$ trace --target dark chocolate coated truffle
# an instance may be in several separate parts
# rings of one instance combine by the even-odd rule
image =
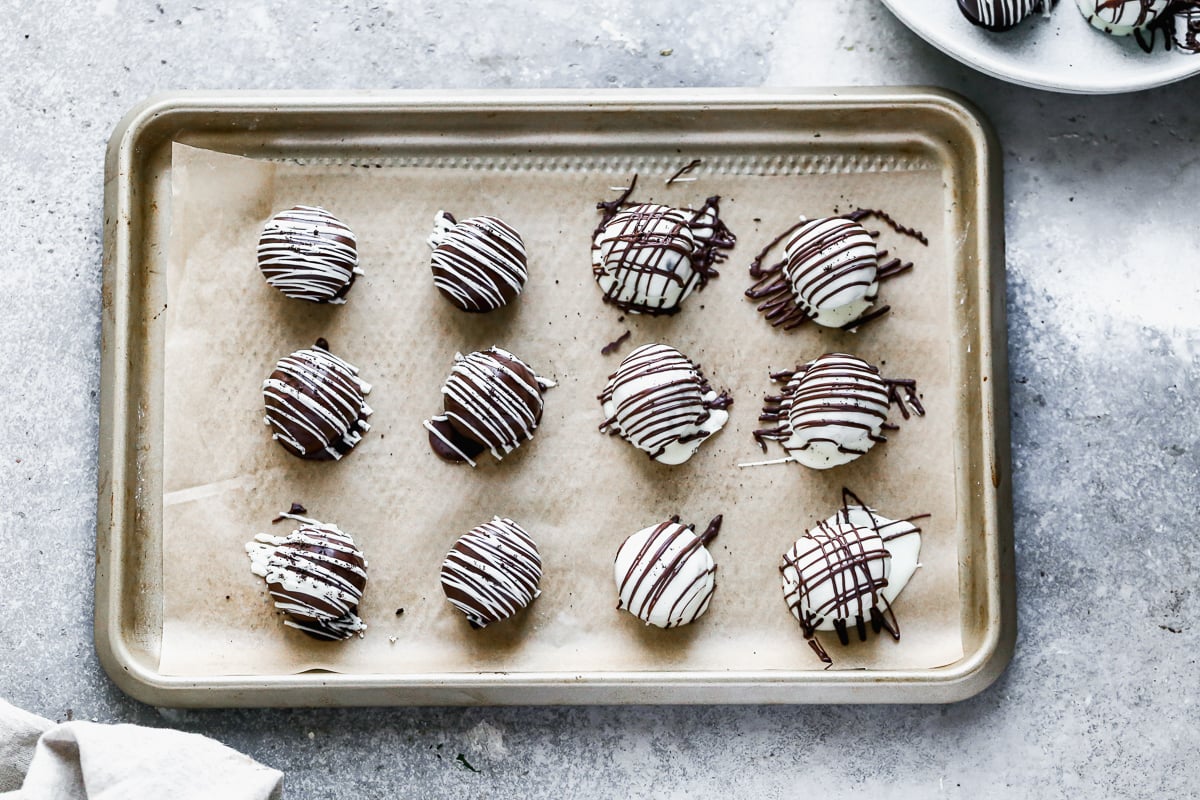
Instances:
[[[296,206],[273,216],[263,228],[258,247],[258,264],[267,282],[291,298],[320,303],[341,304],[361,270],[359,266],[356,237],[347,225],[322,207]]]
[[[1009,30],[1032,14],[1034,10],[1041,6],[1041,0],[958,0],[958,7],[965,18],[973,24],[993,32],[1001,32]]]
[[[367,561],[351,536],[333,525],[285,512],[281,517],[299,522],[301,526],[284,538],[260,534],[246,546],[253,572],[266,580],[277,609],[285,614],[284,625],[298,629],[314,638],[326,640],[342,640],[365,630],[366,626],[356,613],[367,581]]]
[[[480,525],[458,539],[447,554],[440,573],[443,591],[449,602],[465,614],[471,626],[478,629],[510,617],[525,607],[541,593],[538,587],[542,573],[542,564],[538,548],[527,532],[513,520],[496,517],[491,521]]]
[[[298,351],[280,360],[263,386],[266,414],[265,421],[273,430],[273,437],[285,450],[301,458],[319,460],[336,460],[347,454],[370,428],[365,419],[373,412],[364,400],[371,386],[358,378],[358,369],[327,351],[325,341],[320,339],[315,347]]]
[[[497,346],[484,351],[477,351],[465,356],[456,353],[454,366],[441,391],[444,397],[444,413],[425,422],[431,446],[436,454],[447,461],[475,464],[474,458],[488,449],[498,461],[532,436],[541,420],[544,390],[555,385],[553,381],[537,376],[527,364],[511,353]]]
[[[488,216],[473,217],[459,222],[449,213],[440,210],[435,221],[435,229],[428,242],[433,248],[431,263],[435,286],[444,297],[461,310],[468,312],[489,312],[506,305],[520,293],[528,277],[525,246],[518,232],[502,220]]]

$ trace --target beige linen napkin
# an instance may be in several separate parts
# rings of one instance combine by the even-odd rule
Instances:
[[[83,721],[57,724],[28,713],[0,700],[0,800],[107,800],[169,797],[173,800],[277,800],[282,797],[282,774],[206,737],[173,730],[148,728],[134,725],[105,725]]]

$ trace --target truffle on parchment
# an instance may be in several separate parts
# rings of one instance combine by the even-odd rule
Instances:
[[[250,558],[252,572],[266,580],[275,606],[285,617],[284,624],[320,640],[344,640],[365,630],[366,626],[357,613],[367,579],[367,561],[352,537],[333,524],[324,523],[286,511],[280,518],[298,522],[300,526],[283,538],[260,533],[245,548]]]
[[[603,432],[619,435],[660,463],[674,465],[686,462],[707,439],[725,425],[732,400],[726,392],[716,392],[701,373],[699,367],[677,349],[664,344],[646,344],[634,350],[610,377],[607,386],[599,396],[606,418],[599,428]]]
[[[538,548],[526,530],[510,519],[494,517],[491,521],[478,526],[458,539],[445,557],[440,574],[441,584],[447,600],[465,615],[472,628],[479,629],[508,618],[527,606],[540,594],[539,585],[542,573],[542,563]]]
[[[260,237],[257,252],[259,267],[267,283],[289,297],[319,303],[342,304],[357,277],[364,273],[359,265],[356,236],[347,225],[324,208],[299,205],[275,215],[266,223]]]
[[[479,313],[493,311],[509,303],[519,295],[528,278],[526,249],[520,234],[511,226],[496,217],[478,216],[458,221],[449,212],[439,211],[435,219],[435,228],[428,241],[432,248],[431,265],[435,286],[446,299],[462,311]]]
[[[892,605],[918,568],[921,543],[920,528],[912,523],[921,517],[892,520],[869,508],[850,491],[843,488],[842,507],[832,516],[804,533],[783,556],[781,570],[783,591],[788,608],[800,623],[803,634],[822,661],[831,663],[829,656],[814,636],[817,631],[836,631],[842,645],[849,644],[849,630],[854,629],[860,642],[866,640],[868,627],[876,633],[885,630],[898,641],[900,630]]]
[[[365,419],[373,412],[364,399],[372,386],[359,378],[357,368],[329,352],[328,343],[320,338],[314,347],[297,351],[281,359],[262,386],[266,412],[265,421],[273,431],[272,437],[287,451],[301,458],[316,460],[338,460],[351,451],[371,427]]]
[[[626,610],[647,624],[663,628],[672,628],[692,623],[707,611],[714,591],[716,566],[706,546],[719,532],[723,516],[717,515],[699,537],[694,532],[694,526],[681,524],[678,516],[656,525],[645,528],[629,536],[620,546],[614,561],[614,575],[618,596],[618,609]]]
[[[485,351],[476,351],[465,356],[457,353],[451,372],[441,390],[444,412],[424,422],[433,452],[446,461],[476,465],[475,458],[488,449],[498,461],[532,437],[540,422],[544,408],[543,391],[556,385],[554,381],[537,376],[529,365],[513,354],[499,347],[492,347]]]
[[[636,184],[636,176],[622,196],[614,201],[602,201],[596,205],[605,213],[593,236],[592,251],[593,275],[603,294],[604,301],[628,313],[652,315],[670,315],[679,312],[683,301],[696,289],[702,289],[710,279],[719,275],[713,265],[727,257],[723,251],[735,246],[736,238],[719,217],[719,196],[709,197],[699,210],[675,208],[657,203],[627,204]]]

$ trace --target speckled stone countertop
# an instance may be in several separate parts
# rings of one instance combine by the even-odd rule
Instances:
[[[921,43],[873,0],[725,3],[719,13],[696,4],[616,0],[595,8],[543,3],[297,5],[273,0],[250,7],[98,0],[55,7],[14,0],[0,3],[6,71],[0,82],[0,206],[7,242],[0,252],[0,374],[4,375],[0,488],[0,548],[7,566],[0,588],[0,696],[40,715],[169,725],[212,736],[286,772],[288,797],[775,796],[849,797],[1155,797],[1199,794],[1199,628],[1200,484],[1200,226],[1196,221],[1200,124],[1195,81],[1132,96],[1071,98],[1018,88],[978,75]],[[199,88],[323,88],[793,86],[931,83],[963,93],[993,119],[1004,149],[1019,633],[1013,664],[995,685],[973,699],[950,706],[530,708],[158,711],[125,697],[102,673],[91,643],[97,445],[103,154],[108,135],[127,108],[156,91]]]

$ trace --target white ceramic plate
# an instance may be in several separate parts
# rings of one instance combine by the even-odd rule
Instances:
[[[991,76],[1029,87],[1079,94],[1107,94],[1140,90],[1167,84],[1200,73],[1200,55],[1163,50],[1161,37],[1152,53],[1144,53],[1132,37],[1112,37],[1091,27],[1079,12],[1073,0],[1059,0],[1048,19],[1037,12],[1011,31],[997,34],[973,26],[960,14],[955,0],[881,0],[895,16],[923,39],[952,57]]]

